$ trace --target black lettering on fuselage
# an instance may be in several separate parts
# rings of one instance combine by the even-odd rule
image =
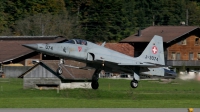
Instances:
[[[158,61],[158,58],[154,56],[148,55],[150,56],[146,55],[145,58],[146,59],[153,60],[154,61]]]
[[[45,48],[49,50],[53,50],[53,46],[48,45],[47,44]]]

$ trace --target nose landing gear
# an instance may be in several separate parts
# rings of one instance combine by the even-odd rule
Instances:
[[[60,66],[57,70],[57,72],[60,76],[63,72],[61,67]]]
[[[57,74],[61,75],[63,73],[62,68],[62,66],[60,65],[64,64],[64,59],[60,59],[60,61],[58,65],[59,67],[57,70]]]

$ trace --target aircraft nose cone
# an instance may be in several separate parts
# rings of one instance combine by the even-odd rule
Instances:
[[[23,44],[22,46],[35,50],[39,49],[38,48],[38,45],[36,44]]]

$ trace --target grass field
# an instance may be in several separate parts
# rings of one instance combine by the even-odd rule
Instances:
[[[179,80],[175,80],[169,83],[165,83],[158,81],[150,81],[144,80],[139,82],[139,87],[136,89],[132,89],[130,86],[130,80],[116,79],[117,80],[107,79],[99,79],[100,86],[98,90],[86,89],[69,89],[57,91],[58,90],[47,90],[27,89],[23,89],[23,79],[0,79],[0,108],[190,108],[188,107],[196,108],[200,108],[200,83],[195,81],[188,81],[184,82]]]

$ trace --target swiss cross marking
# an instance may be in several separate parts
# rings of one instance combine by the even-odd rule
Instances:
[[[158,51],[157,47],[155,46],[153,46],[152,49],[153,54],[156,54]]]
[[[78,48],[79,53],[82,49],[82,47],[80,45]]]

